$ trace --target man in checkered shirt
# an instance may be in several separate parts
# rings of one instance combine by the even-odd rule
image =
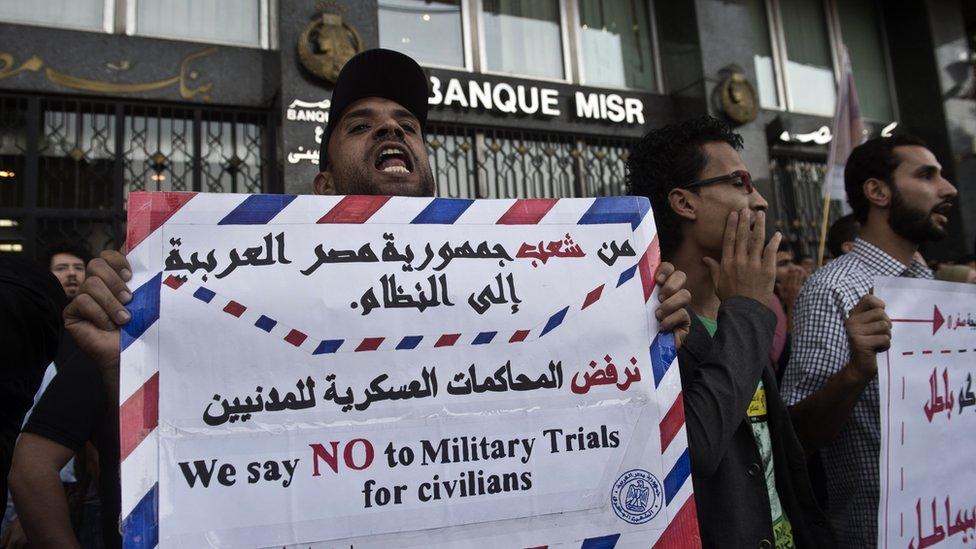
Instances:
[[[845,170],[845,186],[851,208],[863,228],[851,252],[816,272],[803,287],[796,302],[792,355],[783,380],[783,392],[798,434],[808,453],[820,450],[827,478],[827,513],[843,547],[871,547],[877,543],[877,519],[879,499],[879,459],[880,439],[877,353],[886,350],[890,342],[890,323],[881,301],[870,294],[875,276],[897,276],[931,279],[933,275],[916,254],[920,243],[943,239],[956,190],[942,175],[942,167],[920,139],[904,135],[872,139],[852,151]]]

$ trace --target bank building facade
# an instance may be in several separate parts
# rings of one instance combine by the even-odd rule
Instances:
[[[250,193],[308,193],[317,170],[319,144],[329,113],[331,86],[343,63],[358,51],[376,46],[398,50],[417,58],[429,76],[431,109],[426,139],[439,197],[477,198],[588,197],[626,194],[625,166],[630,147],[646,130],[688,117],[711,114],[728,120],[745,139],[743,158],[770,205],[771,219],[805,252],[815,251],[822,209],[820,198],[843,48],[849,52],[862,107],[871,135],[906,129],[929,142],[961,193],[950,223],[950,238],[926,251],[931,257],[951,259],[971,249],[976,233],[976,5],[956,0],[532,0],[384,0],[317,2],[306,0],[37,0],[33,2],[0,2],[0,252],[33,256],[48,243],[66,238],[86,240],[95,251],[122,244],[128,192],[149,190]]]

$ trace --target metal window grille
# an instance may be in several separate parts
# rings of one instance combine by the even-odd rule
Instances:
[[[625,194],[626,161],[632,141],[625,139],[581,139],[557,134],[441,125],[430,125],[426,136],[427,146],[439,196],[466,198],[515,198],[607,196]]]
[[[0,252],[23,252],[30,256],[55,240],[69,239],[85,241],[94,251],[120,247],[124,236],[125,206],[130,191],[280,192],[273,119],[269,111],[220,107],[172,106],[162,104],[0,94],[0,173],[0,234]]]
[[[820,239],[820,231],[823,213],[822,185],[826,174],[827,165],[824,160],[784,156],[774,156],[770,161],[773,206],[777,215],[777,227],[794,245],[797,253],[816,256]],[[832,223],[842,215],[840,201],[831,201],[828,222]]]

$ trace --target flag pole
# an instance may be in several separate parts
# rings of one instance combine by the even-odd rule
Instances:
[[[844,183],[844,172],[847,159],[853,149],[864,142],[866,134],[857,96],[853,74],[849,56],[846,46],[841,45],[842,76],[839,81],[831,143],[823,186],[823,206],[817,262],[818,267],[822,266],[828,229],[831,195],[841,200],[846,198]]]

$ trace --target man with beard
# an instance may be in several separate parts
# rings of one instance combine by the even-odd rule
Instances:
[[[876,355],[889,347],[891,323],[884,310],[884,302],[870,294],[875,276],[897,276],[932,279],[932,272],[914,257],[921,242],[943,239],[956,189],[942,175],[942,166],[919,138],[905,135],[872,139],[852,150],[845,172],[845,185],[849,203],[862,229],[851,251],[818,271],[806,282],[797,299],[794,321],[792,357],[783,382],[783,389],[797,432],[808,453],[820,450],[827,477],[828,514],[843,547],[868,547],[877,544],[877,512],[879,501],[879,451],[880,447],[879,396]]]

